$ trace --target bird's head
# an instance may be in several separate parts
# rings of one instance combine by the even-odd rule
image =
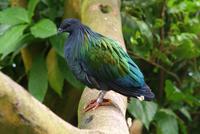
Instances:
[[[71,19],[66,19],[63,21],[58,29],[58,33],[67,32],[69,32],[70,33],[81,25],[81,22],[77,19],[69,18]]]

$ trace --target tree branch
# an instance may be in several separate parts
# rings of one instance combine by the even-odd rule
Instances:
[[[104,133],[109,132],[111,127],[105,128],[101,130],[96,129],[92,130],[86,129],[81,129],[77,128],[66,122],[60,118],[52,112],[49,109],[34,98],[22,87],[16,83],[7,76],[0,72],[0,133],[9,134],[100,134]],[[104,117],[100,119],[99,120],[99,121],[92,124],[97,124],[97,123],[101,124],[105,122],[101,119],[104,119]],[[95,118],[100,115],[94,115],[94,119]],[[115,120],[109,122],[113,122],[117,120]],[[119,122],[122,120],[118,120]],[[109,124],[112,125],[114,124]]]
[[[73,132],[78,133],[80,130],[63,121],[63,120],[58,117],[47,108],[34,98],[28,93],[19,85],[13,81],[8,77],[2,73],[0,71],[0,125],[0,132],[5,131],[6,133],[19,132],[34,134],[60,134],[75,131]]]

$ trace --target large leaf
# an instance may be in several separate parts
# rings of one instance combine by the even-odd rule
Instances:
[[[153,119],[156,113],[157,109],[157,104],[153,102],[150,102],[140,101],[136,99],[132,99],[128,107],[129,112],[136,118],[142,121],[142,122],[145,126],[148,130],[149,129],[149,125],[150,123]]]
[[[166,96],[168,100],[177,101],[183,100],[185,96],[184,95],[170,80],[166,80],[165,83],[165,88]]]
[[[23,34],[20,38],[20,40],[16,45],[15,49],[12,54],[12,57],[11,62],[13,60],[18,53],[20,53],[21,49],[28,45],[28,43],[30,43],[33,39],[34,41],[34,37],[29,33],[27,33]]]
[[[131,37],[132,36],[133,36],[138,29],[138,27],[135,21],[134,21],[129,17],[131,16],[126,16],[128,15],[122,12],[122,16],[123,26],[122,24],[123,28],[122,31],[123,29],[123,35],[125,39],[125,40],[129,42]]]
[[[64,78],[73,86],[78,89],[83,89],[85,87],[81,82],[77,80],[68,67],[67,63],[66,62],[63,57],[58,56],[58,64],[60,69],[62,73]]]
[[[126,30],[125,35],[127,31],[130,34],[132,34],[138,30],[140,31],[142,35],[143,35],[150,45],[151,47],[153,43],[153,36],[151,31],[149,27],[145,22],[140,20],[135,17],[122,13],[123,21],[124,21],[123,30]]]
[[[175,49],[174,54],[178,57],[176,58],[183,59],[189,59],[200,56],[200,49],[194,44],[192,40],[185,40],[180,44],[182,45],[180,45]]]
[[[47,58],[47,62],[48,76],[49,83],[53,90],[61,96],[62,91],[64,82],[64,78],[62,72],[60,70],[59,65],[58,67],[57,55],[54,49],[51,49],[48,54]]]
[[[152,31],[151,33],[150,29],[147,24],[143,21],[139,20],[135,18],[135,20],[139,28],[141,33],[145,36],[149,44],[152,45],[153,44],[153,40]]]
[[[28,88],[31,94],[36,98],[41,101],[43,101],[44,98],[46,94],[48,86],[47,68],[46,66],[44,57],[42,55],[38,55],[33,61],[32,67],[31,67],[30,71],[28,84]]]
[[[4,34],[10,27],[10,25],[5,24],[1,24],[0,27],[0,36]]]
[[[29,23],[30,21],[30,19],[29,19],[27,10],[23,9],[25,8],[15,7],[11,7],[13,8],[8,8],[0,12],[0,23],[13,25],[18,24],[25,23]]]
[[[166,80],[165,83],[165,91],[167,100],[173,101],[176,102],[183,102],[183,101],[192,106],[193,104],[194,106],[194,104],[199,106],[200,104],[200,103],[199,99],[198,99],[191,95],[186,93],[181,92],[181,90],[176,87],[170,80]]]
[[[50,38],[50,40],[51,44],[58,54],[62,57],[64,57],[64,44],[67,37],[66,33],[64,33],[62,34],[56,35]]]
[[[166,110],[164,109],[162,110],[161,110],[156,114],[155,119],[157,123],[158,128],[161,134],[178,134],[178,125],[177,120],[174,113],[170,110]]]
[[[150,49],[152,49],[153,43],[153,37],[150,29],[147,24],[143,21],[139,20],[136,18],[126,14],[122,13],[123,21],[123,34],[128,46],[127,45],[128,49],[132,49],[134,52],[143,57],[144,57],[148,58],[150,53]]]
[[[57,29],[56,26],[51,20],[47,19],[43,19],[41,20],[33,26],[31,28],[31,33],[36,37],[42,38],[46,38],[56,34],[57,33]]]
[[[0,50],[0,54],[2,54],[2,55],[1,59],[8,55],[10,53],[14,51],[18,48],[20,44],[18,43],[23,39],[23,35],[22,37],[24,29],[28,26],[26,25],[18,25],[13,27],[7,31],[2,35],[0,37],[0,43],[1,45]]]
[[[30,0],[28,4],[28,15],[30,19],[31,19],[34,14],[35,9],[37,5],[39,2],[39,0]]]

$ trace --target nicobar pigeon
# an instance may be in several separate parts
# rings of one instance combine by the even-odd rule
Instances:
[[[145,100],[149,101],[153,99],[154,95],[148,85],[145,83],[143,74],[138,67],[125,51],[121,47],[119,42],[108,37],[102,35],[92,30],[87,26],[81,23],[79,20],[71,18],[72,19],[65,19],[60,26],[58,30],[59,33],[64,32],[68,32],[69,34],[68,38],[65,43],[64,48],[64,55],[69,67],[77,79],[89,87],[101,90],[97,99],[93,100],[85,108],[85,112],[96,108],[99,106],[109,104],[110,100],[103,98],[105,94],[108,90],[112,90],[128,97],[134,97],[140,100]]]

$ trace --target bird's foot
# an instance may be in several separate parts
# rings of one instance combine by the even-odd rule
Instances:
[[[91,100],[89,104],[85,107],[84,108],[84,112],[88,112],[88,111],[97,109],[99,106],[107,106],[112,105],[112,101],[110,99],[106,99],[102,98],[104,99],[100,102],[97,101],[97,99]]]

